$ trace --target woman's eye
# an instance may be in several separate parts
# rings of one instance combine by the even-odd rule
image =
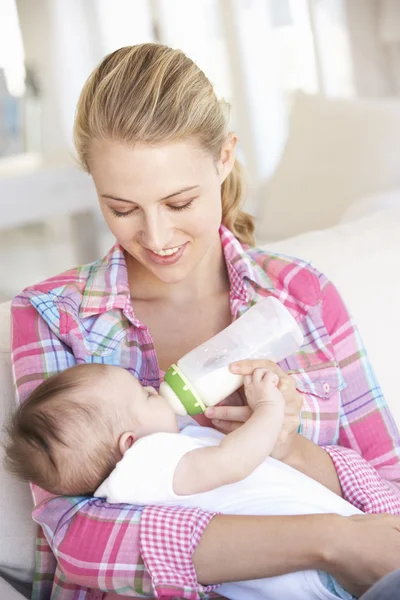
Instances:
[[[114,216],[119,217],[124,217],[129,215],[136,211],[134,208],[128,211],[123,212],[115,210],[116,209],[111,208],[111,210]]]
[[[168,205],[171,210],[177,211],[184,210],[190,208],[194,201],[194,199],[193,199],[188,202],[182,205]]]
[[[112,213],[115,217],[125,217],[137,211],[139,209],[136,207],[126,211],[118,211],[114,208],[110,208]],[[168,209],[169,208],[174,211],[181,211],[190,208],[193,203],[195,199],[191,199],[191,200],[182,205],[168,205]]]

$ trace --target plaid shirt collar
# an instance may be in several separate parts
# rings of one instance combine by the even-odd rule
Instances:
[[[79,313],[81,317],[88,317],[101,314],[116,309],[120,309],[130,318],[131,322],[137,326],[143,326],[135,317],[131,306],[127,267],[123,250],[120,244],[115,244],[103,259],[93,264],[84,290]],[[260,285],[256,273],[257,267],[235,236],[222,224],[220,230],[221,242],[227,267],[227,271],[231,286],[231,296],[244,304],[251,302],[253,286],[246,285],[246,280],[252,281],[255,285]]]
[[[119,244],[115,244],[102,260],[97,261],[91,265],[90,271],[83,294],[79,312],[79,316],[84,317],[89,317],[101,314],[116,309],[120,309],[125,312],[128,308],[130,303],[130,295],[127,268],[123,249]]]

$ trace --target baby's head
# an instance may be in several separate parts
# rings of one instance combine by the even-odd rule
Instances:
[[[108,476],[127,449],[139,438],[159,431],[178,432],[176,416],[166,400],[151,387],[142,387],[138,380],[127,371],[119,367],[96,364],[85,364],[70,368],[47,379],[37,387],[26,402],[18,408],[9,427],[9,441],[6,447],[6,463],[9,470],[22,480],[30,481],[54,494],[71,495],[85,495],[93,493],[104,479]]]

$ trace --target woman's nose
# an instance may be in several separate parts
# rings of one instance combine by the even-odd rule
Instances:
[[[143,237],[144,245],[148,248],[152,250],[158,251],[163,249],[167,246],[169,233],[168,232],[168,225],[162,217],[162,216],[153,214],[144,218],[142,235]]]

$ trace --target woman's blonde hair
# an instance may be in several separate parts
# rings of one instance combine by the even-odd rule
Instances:
[[[91,141],[98,139],[109,139],[127,142],[131,145],[136,143],[155,144],[194,138],[217,159],[228,133],[227,129],[229,106],[223,101],[218,101],[210,82],[202,71],[181,50],[175,50],[163,45],[147,43],[140,45],[121,48],[107,56],[89,77],[81,93],[77,107],[74,131],[74,140],[81,164],[87,171]],[[222,184],[222,221],[242,243],[253,245],[254,226],[252,217],[241,210],[244,190],[243,178],[239,164],[236,160],[233,170]]]

